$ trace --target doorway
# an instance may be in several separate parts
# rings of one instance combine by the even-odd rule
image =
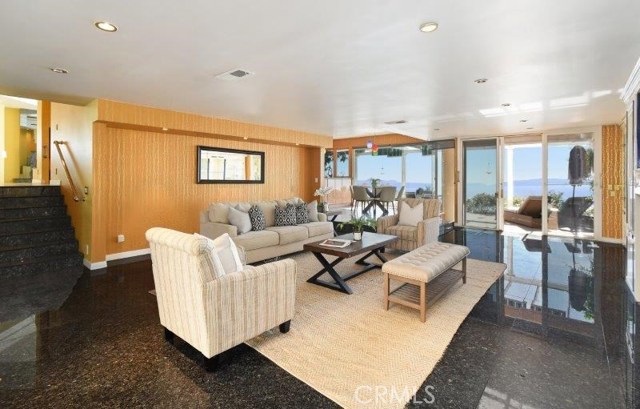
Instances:
[[[499,220],[499,211],[500,205],[499,201],[500,193],[498,189],[500,177],[498,163],[498,138],[474,140],[463,141],[463,147],[462,151],[464,176],[462,197],[463,221],[466,226],[487,229],[498,229],[500,225]]]

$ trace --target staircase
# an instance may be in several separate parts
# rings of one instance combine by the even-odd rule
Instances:
[[[0,279],[13,278],[19,281],[44,275],[53,278],[58,273],[60,278],[64,275],[81,273],[83,268],[83,256],[78,250],[78,243],[59,186],[17,186],[0,187]]]

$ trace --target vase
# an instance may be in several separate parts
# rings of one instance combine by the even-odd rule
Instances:
[[[362,232],[354,232],[353,234],[354,240],[359,241],[362,239]]]

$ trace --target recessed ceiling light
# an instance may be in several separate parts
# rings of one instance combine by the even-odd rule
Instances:
[[[501,106],[504,107],[510,107],[511,105],[511,103],[502,103]]]
[[[535,129],[532,127],[527,127],[528,131],[529,130]]]
[[[428,33],[436,31],[439,28],[438,23],[434,22],[426,22],[422,24],[421,24],[419,28],[420,31],[423,32]]]
[[[99,21],[94,24],[98,29],[99,29],[106,32],[116,32],[118,29],[118,27],[111,23],[104,21]]]
[[[67,74],[69,71],[67,69],[56,67],[52,68],[50,68],[51,71],[58,74]]]
[[[404,124],[408,122],[405,120],[396,120],[394,121],[389,121],[383,122],[386,124],[391,125]]]
[[[489,80],[485,78],[480,78],[473,81],[476,82],[474,83],[481,84],[485,83]]]
[[[520,121],[521,123],[525,123],[529,120],[525,119],[521,119]]]

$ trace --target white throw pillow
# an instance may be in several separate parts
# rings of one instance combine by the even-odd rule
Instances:
[[[319,221],[318,216],[318,212],[317,207],[318,203],[317,200],[307,204],[307,208],[309,212],[309,218],[310,222],[317,222]]]
[[[424,205],[422,202],[412,208],[405,202],[401,202],[401,206],[399,214],[399,220],[398,225],[409,226],[417,226],[418,223],[423,220]]]
[[[217,203],[210,206],[209,213],[209,218],[211,222],[229,224],[228,217],[228,210],[230,206],[227,204]]]
[[[249,214],[231,207],[228,210],[228,216],[229,224],[236,226],[239,234],[243,234],[251,231],[251,222]]]
[[[239,255],[237,247],[229,235],[226,233],[213,240],[215,246],[215,250],[219,257],[223,268],[226,274],[244,270]]]
[[[196,233],[194,233],[194,237],[199,240],[200,250],[200,254],[199,259],[202,271],[204,274],[203,280],[207,282],[221,277],[225,275],[225,271],[220,258],[215,248],[214,241],[207,237]]]

